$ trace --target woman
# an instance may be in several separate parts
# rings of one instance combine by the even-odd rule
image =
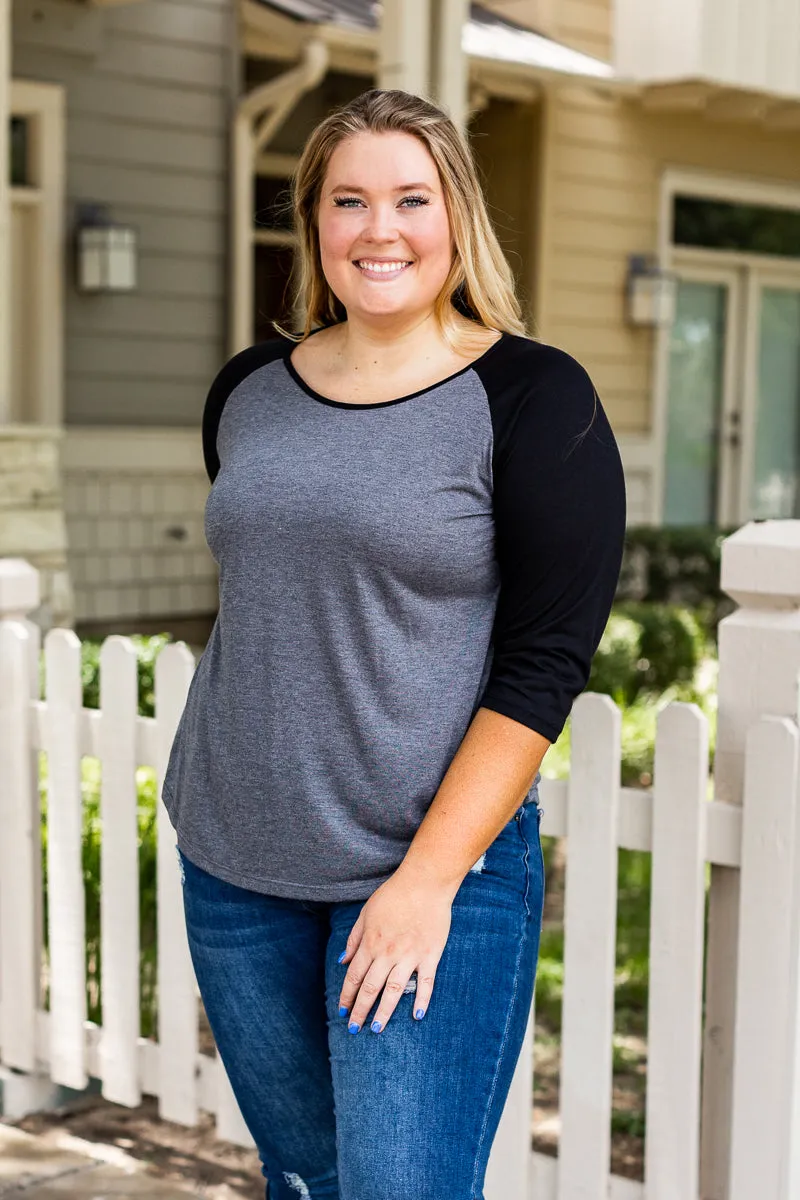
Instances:
[[[533,992],[543,900],[538,768],[583,687],[609,613],[620,569],[625,522],[624,476],[611,428],[586,372],[568,354],[526,338],[508,267],[491,227],[468,145],[444,112],[415,95],[372,89],[331,114],[311,133],[297,168],[293,192],[305,328],[250,347],[226,363],[212,385],[203,416],[203,448],[212,488],[206,506],[206,537],[220,568],[220,610],[191,684],[164,780],[164,800],[177,833],[189,945],[209,1021],[242,1112],[260,1152],[269,1199],[470,1200],[481,1197],[486,1164],[523,1040]]]

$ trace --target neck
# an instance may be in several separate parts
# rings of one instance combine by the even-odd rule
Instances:
[[[390,371],[407,365],[411,359],[432,358],[442,353],[444,342],[437,322],[432,312],[421,317],[416,316],[384,325],[374,322],[366,322],[359,317],[349,317],[342,323],[338,351],[339,364],[343,370],[353,369],[361,371],[364,375],[373,370]],[[476,324],[459,315],[457,321],[467,331],[475,331]]]

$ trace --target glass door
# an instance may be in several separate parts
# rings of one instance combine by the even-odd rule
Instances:
[[[800,270],[773,272],[756,268],[749,273],[744,403],[743,408],[744,460],[746,466],[741,483],[742,519],[800,517],[800,310]]]
[[[734,269],[680,266],[675,319],[669,335],[663,523],[667,525],[711,525],[737,521],[731,509],[738,506],[739,440],[736,355],[740,317],[740,276]]]

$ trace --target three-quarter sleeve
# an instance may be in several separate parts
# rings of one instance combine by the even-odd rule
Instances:
[[[554,742],[563,729],[574,701],[587,684],[592,660],[608,620],[621,568],[626,520],[626,493],[620,453],[603,406],[586,371],[570,356],[549,346],[546,353],[530,357],[530,379],[514,381],[515,404],[506,411],[493,456],[493,501],[495,524],[495,552],[501,578],[492,635],[493,659],[480,704],[522,723]]]

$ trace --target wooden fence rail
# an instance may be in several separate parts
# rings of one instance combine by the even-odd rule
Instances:
[[[800,1192],[800,841],[797,721],[786,716],[762,716],[747,728],[742,806],[709,799],[709,728],[704,714],[693,704],[669,703],[658,714],[653,787],[647,790],[620,786],[621,713],[607,696],[583,694],[573,708],[570,776],[565,780],[542,779],[543,835],[567,838],[559,1159],[530,1151],[533,1064],[529,1045],[522,1054],[490,1160],[486,1196],[495,1200],[700,1200],[701,1065],[709,1032],[703,1028],[704,928],[709,864],[735,872],[741,883],[734,972],[735,1012],[728,1200],[796,1200]],[[51,629],[44,638],[45,691],[39,696],[39,632],[20,614],[0,621],[0,1064],[79,1089],[96,1076],[107,1098],[131,1106],[154,1094],[164,1117],[191,1127],[203,1110],[215,1114],[219,1136],[248,1146],[251,1142],[220,1060],[199,1051],[197,990],[186,938],[174,832],[159,798],[157,819],[158,1037],[140,1038],[140,941],[136,769],[154,767],[159,788],[196,663],[184,643],[166,646],[156,662],[154,718],[137,715],[136,654],[129,638],[107,637],[100,656],[100,709],[82,708],[79,640],[71,630]],[[614,1013],[618,851],[622,848],[652,853],[645,1183],[613,1177],[609,1171]],[[102,1028],[87,1020],[82,828],[81,758],[90,755],[101,763],[101,880]],[[38,755],[47,758],[46,833],[49,1011],[44,1010],[42,980],[42,894]]]

